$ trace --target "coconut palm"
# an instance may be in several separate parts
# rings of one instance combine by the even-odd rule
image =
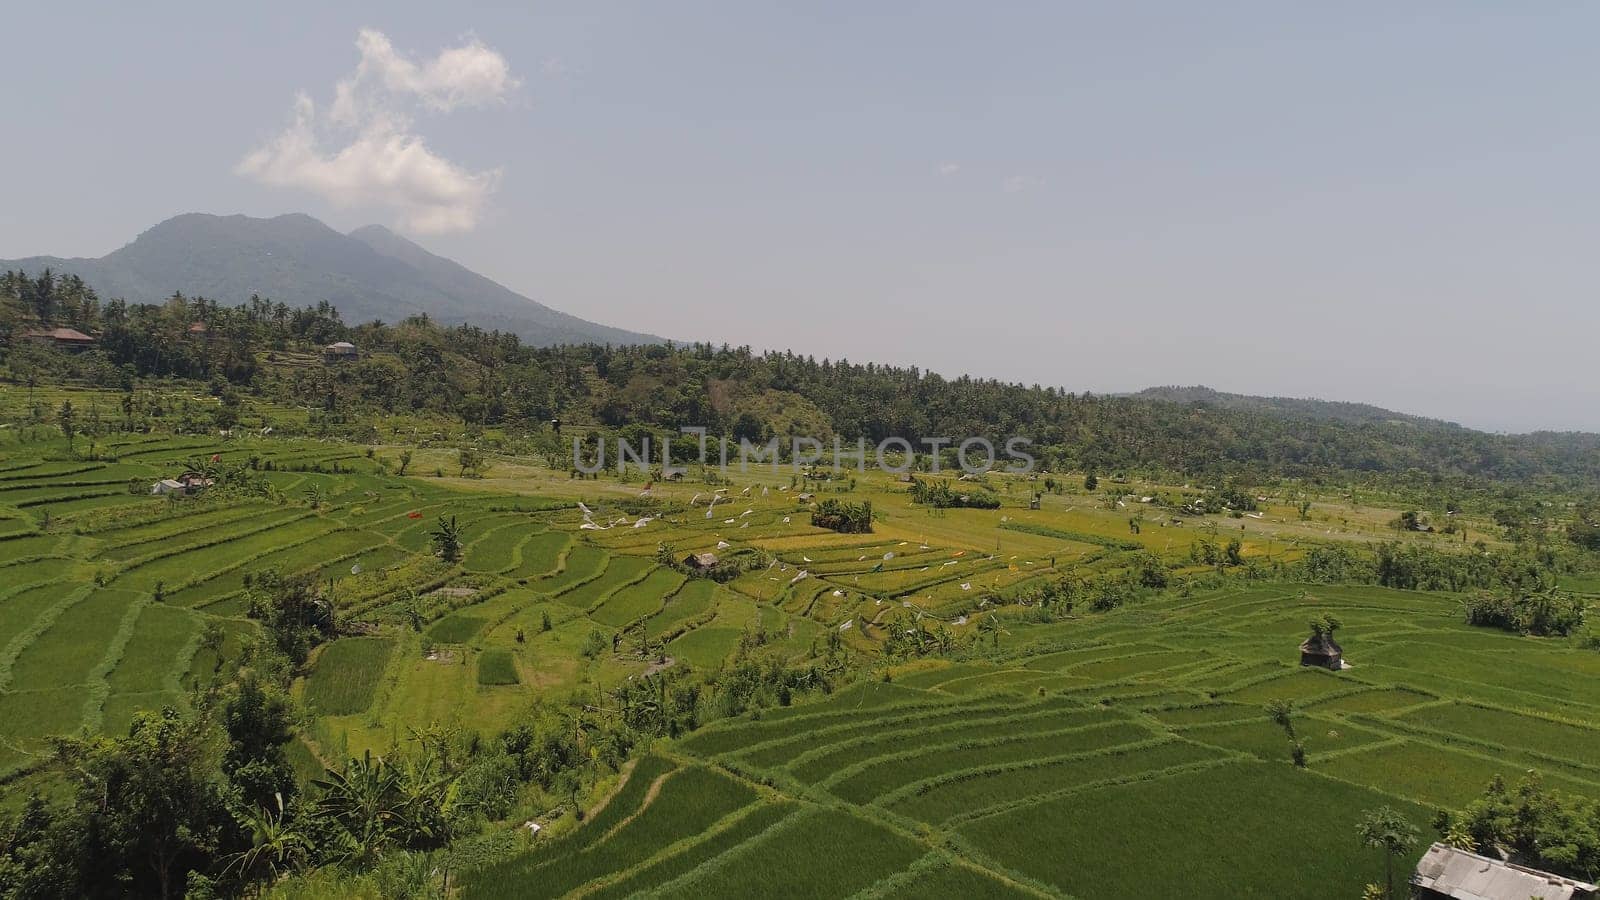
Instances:
[[[1295,729],[1292,721],[1293,705],[1292,700],[1278,699],[1273,699],[1264,707],[1274,723],[1284,730],[1286,734],[1292,741],[1295,737]]]
[[[1267,704],[1266,710],[1273,722],[1283,729],[1290,745],[1293,762],[1298,767],[1304,768],[1306,763],[1304,746],[1297,736],[1292,718],[1293,710],[1292,700],[1274,699]]]

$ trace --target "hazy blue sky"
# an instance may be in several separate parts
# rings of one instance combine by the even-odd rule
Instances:
[[[1102,391],[1197,382],[1228,390],[1367,401],[1487,428],[1600,428],[1593,347],[1600,334],[1597,58],[1600,6],[1576,3],[766,4],[430,4],[426,6],[279,4],[121,4],[70,9],[31,3],[9,10],[0,76],[9,124],[1,148],[0,256],[105,254],[164,217],[187,211],[265,215],[305,210],[344,230],[376,220],[556,308],[636,330]]]

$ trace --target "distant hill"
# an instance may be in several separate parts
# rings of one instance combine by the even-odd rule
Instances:
[[[294,307],[326,301],[338,308],[345,321],[353,324],[376,320],[394,322],[422,312],[445,324],[471,323],[482,328],[513,332],[530,344],[600,343],[623,344],[660,343],[661,338],[594,323],[542,305],[375,224],[344,235],[307,214],[291,214],[264,219],[235,215],[183,214],[153,226],[125,246],[99,259],[42,257],[0,261],[0,269],[21,269],[33,274],[46,267],[80,276],[104,298],[120,297],[131,302],[160,302],[176,291],[234,305],[256,294]]]
[[[1288,417],[1353,424],[1388,424],[1403,423],[1436,428],[1462,428],[1454,423],[1397,412],[1368,404],[1314,399],[1258,396],[1221,392],[1205,386],[1162,386],[1148,388],[1131,396],[1143,399],[1194,406],[1203,406],[1233,410],[1270,413]]]

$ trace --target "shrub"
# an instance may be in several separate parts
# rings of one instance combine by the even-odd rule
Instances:
[[[830,498],[822,501],[812,513],[811,521],[812,525],[844,533],[871,533],[872,527],[873,509],[870,501],[856,504]]]
[[[1481,593],[1463,602],[1467,624],[1541,636],[1567,636],[1582,627],[1584,620],[1584,604],[1580,599],[1560,591],[1549,590],[1526,596],[1510,596]]]
[[[953,489],[948,481],[940,480],[925,480],[912,477],[910,492],[913,502],[939,508],[961,508],[998,509],[1001,504],[998,496],[985,490],[973,489],[962,492]]]

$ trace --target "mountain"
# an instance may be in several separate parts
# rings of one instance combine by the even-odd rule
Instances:
[[[530,344],[599,343],[623,344],[660,343],[661,338],[594,323],[540,304],[375,224],[344,235],[307,214],[292,214],[266,218],[193,214],[178,215],[149,229],[125,246],[99,259],[44,257],[0,261],[0,269],[20,269],[34,274],[46,267],[80,276],[104,298],[120,297],[131,302],[160,302],[177,290],[235,305],[255,294],[296,307],[328,300],[352,325],[377,319],[392,322],[423,312],[445,325],[463,323],[515,333]]]
[[[1396,424],[1401,423],[1432,428],[1461,428],[1454,423],[1402,413],[1363,403],[1298,398],[1257,396],[1222,392],[1203,386],[1161,386],[1148,388],[1130,396],[1142,399],[1185,405],[1264,413],[1293,418],[1337,422],[1356,425]]]

